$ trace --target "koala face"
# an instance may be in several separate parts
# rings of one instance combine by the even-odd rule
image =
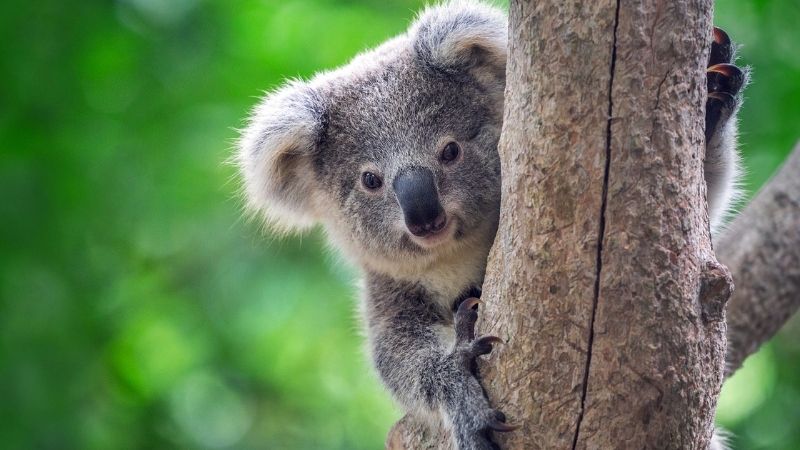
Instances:
[[[501,122],[499,100],[488,95],[479,83],[467,75],[441,73],[419,64],[412,58],[401,58],[360,81],[358,87],[330,94],[331,104],[328,110],[326,138],[313,162],[315,175],[329,197],[332,208],[321,212],[321,217],[338,241],[358,242],[360,252],[370,256],[408,257],[444,250],[479,233],[484,240],[493,230],[490,224],[499,211],[500,168],[497,147]]]
[[[506,34],[506,20],[499,12],[481,5],[461,3],[427,9],[406,33],[356,58],[342,69],[318,75],[309,82],[293,82],[265,98],[257,108],[242,138],[238,158],[244,177],[249,202],[277,226],[291,229],[321,222],[335,243],[367,266],[380,267],[426,261],[467,246],[490,243],[496,230],[500,196],[500,166],[497,147],[502,121]]]

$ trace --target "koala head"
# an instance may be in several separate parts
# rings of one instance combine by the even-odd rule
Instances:
[[[474,2],[451,2],[424,10],[407,32],[359,56],[340,69],[316,75],[311,81],[293,81],[265,97],[255,109],[240,141],[237,157],[250,207],[263,213],[269,223],[282,230],[301,229],[321,222],[334,243],[365,266],[380,270],[398,264],[421,264],[470,246],[491,244],[497,225],[500,195],[500,164],[496,148],[501,130],[507,36],[505,15],[496,9]]]

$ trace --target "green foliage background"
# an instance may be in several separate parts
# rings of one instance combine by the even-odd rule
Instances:
[[[5,0],[0,7],[0,312],[0,447],[12,449],[241,448],[268,449],[379,449],[388,428],[399,416],[364,359],[354,308],[354,275],[340,260],[325,251],[319,234],[282,241],[264,236],[257,224],[242,220],[233,169],[224,163],[243,118],[261,90],[272,88],[286,77],[304,76],[345,62],[355,53],[403,30],[421,3],[392,0],[242,0],[85,0],[80,2]],[[795,0],[767,1],[719,0],[716,22],[743,44],[742,61],[756,70],[742,115],[744,156],[749,170],[746,187],[752,193],[780,163],[800,134],[800,4]],[[800,330],[795,322],[726,386],[719,420],[736,434],[736,448],[800,448]]]

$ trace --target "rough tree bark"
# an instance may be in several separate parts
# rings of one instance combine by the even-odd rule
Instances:
[[[506,349],[493,357],[483,381],[493,401],[524,427],[522,432],[500,436],[505,448],[705,448],[711,435],[714,409],[722,377],[725,331],[722,310],[732,287],[729,273],[714,260],[708,229],[702,173],[705,71],[711,32],[711,1],[662,0],[574,2],[536,0],[512,2],[506,119],[501,146],[504,187],[501,226],[490,260],[486,289],[488,303],[484,316],[489,332],[510,339]]]
[[[704,71],[710,35],[710,1],[511,1],[506,115],[500,149],[503,162],[503,203],[500,229],[490,258],[484,290],[482,333],[496,334],[509,341],[482,366],[483,382],[493,402],[524,428],[498,437],[504,448],[705,448],[710,435],[714,408],[722,378],[725,328],[722,310],[732,288],[729,272],[717,263],[710,248],[702,176],[702,106],[705,95]],[[748,285],[731,304],[732,339],[760,343],[775,331],[800,304],[800,207],[798,182],[786,174],[800,171],[800,155],[774,181],[780,187],[765,190],[721,240],[722,260],[729,263]],[[393,428],[386,446],[391,449],[446,448],[446,436],[405,419]],[[736,367],[755,347],[751,345],[728,357],[729,368]],[[777,299],[762,307],[753,304],[765,296]],[[771,224],[762,223],[768,214],[782,218]],[[744,233],[748,248],[734,249],[734,240],[741,245]],[[780,281],[790,276],[791,288],[782,289]]]
[[[752,201],[731,224],[716,244],[719,259],[730,267],[737,284],[737,289],[728,306],[727,316],[728,330],[727,374],[732,373],[740,367],[745,358],[754,352],[780,328],[800,307],[800,142],[780,171],[771,179]]]

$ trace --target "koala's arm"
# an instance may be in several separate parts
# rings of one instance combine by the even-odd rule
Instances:
[[[367,300],[367,317],[373,361],[384,383],[407,410],[421,418],[441,414],[445,426],[451,430],[455,445],[460,450],[486,450],[496,448],[487,435],[489,430],[510,431],[516,428],[506,424],[504,415],[491,407],[475,374],[475,358],[489,352],[499,339],[493,336],[474,338],[474,325],[477,315],[478,299],[471,298],[463,301],[452,316],[454,325],[449,317],[449,311],[443,311],[425,298],[424,292],[409,285],[408,289],[386,281],[379,287],[371,289]],[[451,344],[443,341],[441,336],[444,329],[451,329],[455,326],[455,342]]]
[[[741,174],[739,156],[737,149],[738,122],[736,117],[742,101],[742,91],[749,78],[749,68],[743,70],[732,64],[735,59],[734,46],[726,33],[719,28],[715,28],[707,72],[707,80],[708,95],[706,105],[706,153],[704,165],[705,178],[707,185],[708,205],[712,231],[718,230],[723,222],[726,214],[738,196],[738,182]]]

